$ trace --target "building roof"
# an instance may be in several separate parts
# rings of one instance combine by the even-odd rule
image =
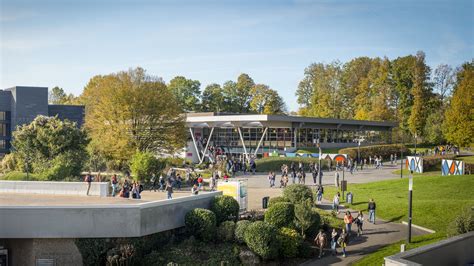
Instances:
[[[254,127],[261,127],[265,124],[271,127],[272,123],[278,124],[282,122],[290,125],[298,124],[301,126],[306,124],[325,125],[344,125],[369,127],[392,128],[397,126],[397,122],[387,121],[377,121],[357,120],[341,119],[308,117],[284,115],[247,114],[228,114],[206,113],[188,113],[186,119],[188,126],[195,127],[210,127],[214,126],[221,127],[231,127],[236,125]]]

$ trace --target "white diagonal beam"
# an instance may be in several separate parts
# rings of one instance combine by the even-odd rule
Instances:
[[[244,154],[247,160],[249,161],[249,160],[246,148],[243,137],[243,135],[242,135],[240,127],[236,128],[238,129],[238,132],[243,146],[244,152]]]
[[[206,144],[202,157],[200,161],[200,165],[202,163],[206,155],[210,141],[212,137],[214,129],[214,126],[213,128],[212,126],[211,131]],[[212,160],[210,157],[211,161],[212,163]]]
[[[193,131],[191,127],[189,128],[193,143],[198,157],[198,160],[201,162],[200,152],[199,152],[195,139]]]
[[[254,156],[256,156],[263,140],[266,135],[268,128],[269,127],[266,127],[258,144],[256,149],[254,153]]]

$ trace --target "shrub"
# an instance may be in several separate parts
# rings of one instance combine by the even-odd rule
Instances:
[[[266,157],[268,158],[263,158],[258,160],[257,163],[257,170],[260,172],[268,172],[273,171],[277,173],[281,172],[281,166],[286,163],[289,167],[292,162],[298,163],[299,162],[303,162],[306,166],[310,164],[311,163],[318,163],[318,159],[316,158],[293,157]],[[321,162],[324,163],[324,161]]]
[[[252,222],[251,222],[247,220],[241,220],[236,223],[235,234],[235,238],[237,242],[242,244],[243,243],[245,242],[245,231],[246,231],[248,227]]]
[[[211,203],[211,207],[210,209],[216,214],[217,224],[219,224],[225,221],[230,220],[237,221],[239,212],[239,208],[240,208],[238,203],[233,197],[225,195],[219,195],[214,198]]]
[[[286,198],[282,196],[276,196],[278,197],[274,197],[270,198],[270,199],[268,203],[268,207],[269,207],[274,204],[278,202],[288,202],[290,201]]]
[[[290,258],[295,257],[298,255],[298,251],[300,246],[303,241],[303,238],[299,235],[297,231],[293,229],[283,227],[278,231],[277,238],[279,245],[279,252],[283,257]]]
[[[474,212],[469,209],[470,208],[466,208],[462,210],[462,211],[448,226],[447,230],[448,234],[448,236],[454,236],[459,234],[463,234],[472,231],[474,231]]]
[[[235,230],[236,226],[236,223],[232,221],[226,221],[222,223],[221,223],[217,229],[217,236],[220,241],[225,242],[232,242],[234,239]]]
[[[301,234],[304,238],[307,235],[314,236],[320,227],[321,220],[319,215],[316,210],[311,207],[311,203],[308,199],[305,202],[295,205],[295,223],[299,230],[301,230]]]
[[[152,174],[156,174],[160,171],[165,167],[165,163],[157,159],[152,153],[148,152],[136,152],[132,157],[130,164],[130,167],[133,177],[138,180],[146,180],[151,179]]]
[[[248,226],[248,227],[244,234],[245,238],[245,242],[250,249],[258,255],[265,259],[271,259],[277,257],[278,253],[278,243],[276,238],[277,232],[276,227],[268,223],[260,221],[256,221]]]
[[[265,213],[264,217],[264,221],[277,227],[277,228],[284,227],[293,227],[293,223],[295,215],[294,208],[294,204],[287,202],[279,202],[272,205]]]
[[[409,149],[405,145],[401,144],[388,144],[386,145],[382,145],[364,146],[360,147],[360,152],[361,158],[365,158],[377,156],[381,156],[385,159],[389,158],[391,154],[396,154],[399,156],[402,149],[404,155],[409,155],[410,153]],[[357,158],[358,150],[357,146],[352,148],[348,148],[340,149],[339,152],[341,154],[346,154],[352,158]]]
[[[456,158],[456,156],[454,155],[445,155],[443,156],[439,155],[435,155],[433,156],[423,156],[423,170],[424,172],[429,171],[441,170],[441,164],[443,159],[452,160]]]
[[[283,192],[283,196],[288,199],[291,203],[296,204],[300,203],[308,199],[310,199],[312,203],[313,201],[313,194],[310,188],[304,185],[300,184],[292,184],[285,188]]]
[[[300,245],[298,252],[298,257],[303,258],[313,258],[316,256],[316,252],[315,254],[316,249],[313,249],[311,244],[305,241],[303,241]]]
[[[195,236],[200,239],[208,241],[212,238],[215,231],[216,223],[216,215],[212,211],[205,209],[197,208],[188,212],[185,217],[185,226],[189,233]]]

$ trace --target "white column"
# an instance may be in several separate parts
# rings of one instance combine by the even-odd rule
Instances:
[[[213,128],[212,126],[211,131],[206,144],[202,157],[200,160],[200,163],[202,163],[206,155],[208,148],[208,146],[210,142],[212,135],[213,135],[214,127]],[[212,159],[211,160],[212,162]]]
[[[197,155],[200,162],[202,162],[201,159],[200,153],[197,146],[194,135],[192,128],[191,127],[189,128],[192,139]]]
[[[264,130],[264,131],[260,140],[254,153],[254,156],[256,156],[263,140],[266,135],[268,128],[267,126]]]
[[[242,144],[244,150],[244,154],[245,158],[249,161],[248,155],[244,141],[243,136],[241,132],[241,131],[240,127],[236,128],[238,129],[238,131]]]

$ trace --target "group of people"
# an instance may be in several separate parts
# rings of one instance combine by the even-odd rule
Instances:
[[[226,168],[227,172],[231,173],[233,178],[234,177],[235,177],[237,172],[243,172],[244,175],[248,173],[256,174],[257,166],[254,158],[252,157],[248,160],[248,164],[246,159],[242,157],[238,158],[231,157],[226,160]]]

